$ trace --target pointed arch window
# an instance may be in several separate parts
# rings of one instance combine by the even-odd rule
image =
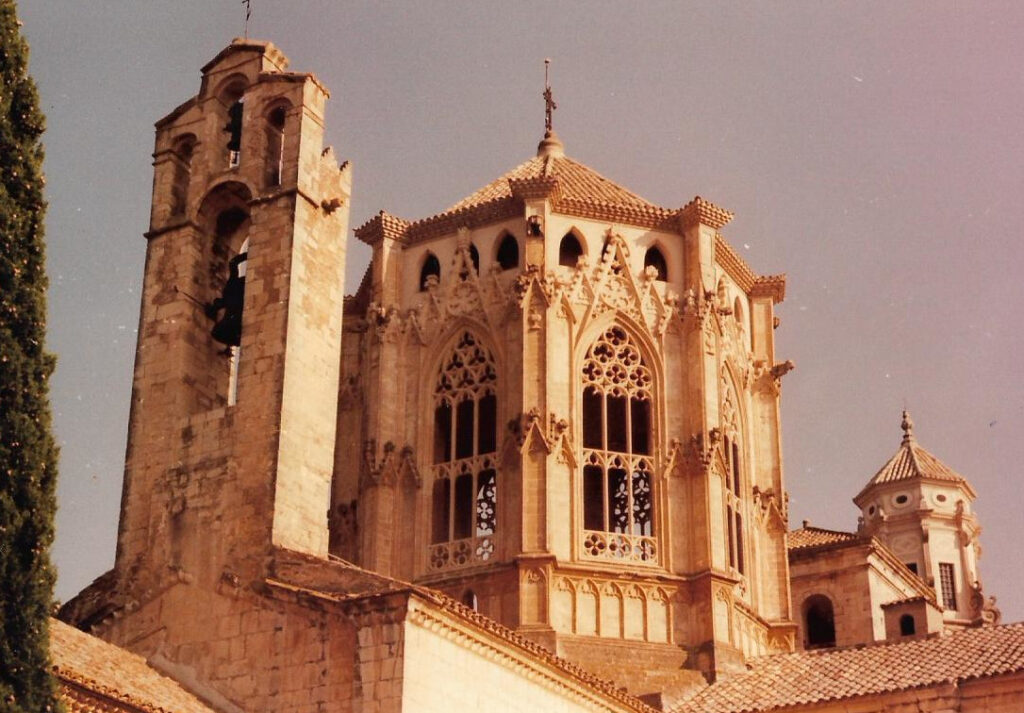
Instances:
[[[654,445],[652,417],[653,386],[652,372],[645,362],[638,347],[621,327],[613,326],[604,332],[587,352],[582,372],[582,476],[583,554],[588,557],[654,564],[658,558],[654,521],[652,484],[654,468]]]
[[[577,236],[570,231],[562,239],[559,246],[559,265],[576,268],[579,258],[583,256],[583,248]]]
[[[505,234],[499,245],[496,257],[498,264],[502,270],[509,270],[518,267],[519,263],[519,247],[515,237],[510,234]]]
[[[441,369],[434,387],[434,425],[431,542],[428,555],[430,570],[441,570],[488,561],[494,556],[497,521],[497,471],[496,467],[497,425],[496,371],[490,354],[470,332],[463,332]]]
[[[469,249],[470,258],[472,263],[474,273],[479,274],[479,270],[480,260],[479,252],[475,245],[470,244]]]
[[[644,268],[653,267],[656,272],[655,279],[661,281],[668,281],[668,269],[666,259],[660,250],[656,247],[652,247],[647,250],[644,259]]]
[[[428,252],[421,267],[419,281],[419,290],[424,291],[433,284],[437,284],[440,280],[441,266],[437,257],[432,253]]]
[[[723,443],[723,454],[725,463],[724,486],[725,511],[727,539],[727,559],[729,567],[741,574],[745,574],[745,534],[742,501],[743,463],[742,456],[743,450],[740,435],[740,426],[736,405],[737,401],[735,392],[728,380],[728,376],[723,373],[722,390],[725,395],[722,403]]]

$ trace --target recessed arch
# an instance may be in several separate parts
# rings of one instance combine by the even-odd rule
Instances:
[[[745,312],[741,298],[738,295],[733,302],[733,316],[737,324],[741,327],[745,327]]]
[[[519,245],[517,240],[511,233],[505,232],[499,239],[495,256],[495,260],[501,270],[510,270],[519,267]]]
[[[473,268],[474,273],[479,274],[480,258],[478,250],[474,244],[470,243],[468,250]]]
[[[574,229],[572,229],[564,235],[559,244],[559,265],[569,267],[575,268],[578,264],[581,257],[585,256],[585,243],[582,239],[582,236]]]
[[[473,590],[467,588],[463,593],[461,599],[462,604],[463,604],[474,611],[479,611],[479,601],[477,596]]]
[[[816,594],[809,597],[804,601],[803,611],[805,642],[806,649],[835,647],[836,639],[833,603],[830,598],[822,594]]]
[[[287,100],[277,99],[270,102],[265,109],[263,116],[264,132],[264,166],[265,182],[268,187],[275,187],[281,185],[283,174],[286,126],[288,115],[291,105]]]
[[[192,161],[197,141],[195,134],[187,133],[175,138],[172,144],[173,164],[173,171],[171,191],[171,216],[181,216],[185,214],[188,202],[188,192],[191,175]]]
[[[419,276],[418,288],[421,292],[427,290],[432,284],[435,285],[440,282],[441,270],[441,265],[439,260],[433,252],[427,251],[422,261]]]
[[[905,614],[900,617],[899,621],[900,635],[903,636],[912,636],[916,634],[916,623],[912,614]]]

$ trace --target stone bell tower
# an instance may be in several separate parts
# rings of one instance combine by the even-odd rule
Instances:
[[[116,564],[118,588],[126,598],[144,602],[173,578],[209,583],[241,574],[256,576],[273,546],[326,557],[328,542],[326,518],[333,461],[350,170],[322,146],[327,91],[312,74],[287,72],[287,58],[271,43],[237,39],[203,68],[199,93],[156,124],[152,210],[147,249]]]

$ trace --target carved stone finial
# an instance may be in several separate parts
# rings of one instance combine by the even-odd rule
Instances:
[[[913,434],[913,422],[907,409],[904,409],[902,415],[902,420],[901,427],[904,433],[902,441],[903,444],[911,443],[915,441]]]

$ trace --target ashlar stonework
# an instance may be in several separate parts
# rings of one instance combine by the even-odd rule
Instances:
[[[970,637],[998,616],[981,593],[971,486],[910,440],[856,499],[864,520],[856,534],[805,527],[790,534],[781,456],[780,383],[794,365],[775,356],[774,336],[786,278],[754,273],[722,235],[731,213],[698,196],[678,209],[659,208],[570,157],[551,126],[533,157],[440,214],[412,221],[381,212],[354,233],[374,251],[366,275],[350,297],[343,292],[352,171],[322,144],[328,91],[312,74],[291,72],[283,54],[269,42],[236,40],[203,68],[199,93],[157,123],[152,206],[115,568],[63,607],[62,618],[125,650],[128,661],[171,680],[146,693],[145,706],[165,688],[198,711],[479,711],[832,710],[831,699],[862,699],[864,711],[903,705],[911,688],[948,702],[958,680],[945,673],[809,696],[754,697],[734,680],[761,686],[800,670],[815,687],[836,659],[806,649],[891,642],[925,658],[949,650],[943,633]],[[997,704],[1021,692],[1017,628],[985,628],[1004,665],[971,668],[970,700]],[[116,690],[116,673],[71,657],[93,696]],[[866,654],[852,662],[867,676],[890,659]],[[55,650],[82,644],[56,626]]]

